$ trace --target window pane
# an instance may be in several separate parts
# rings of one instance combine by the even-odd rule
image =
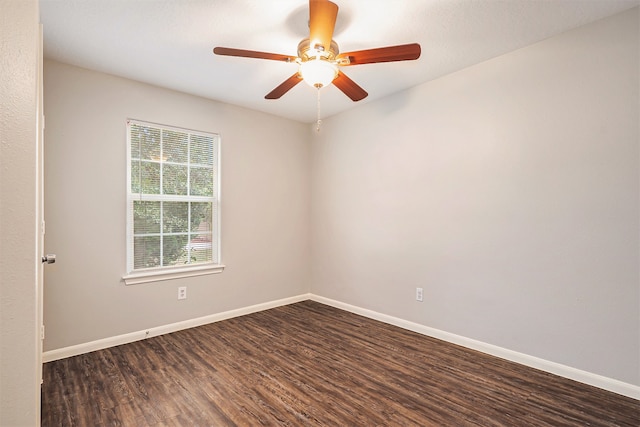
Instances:
[[[160,202],[154,201],[134,201],[134,234],[141,234],[160,233]]]
[[[190,231],[193,233],[197,232],[200,233],[211,233],[212,207],[212,203],[206,202],[191,202],[191,224]]]
[[[132,162],[132,190],[134,193],[134,185],[138,187],[137,189],[140,190],[140,185],[142,186],[141,193],[146,194],[160,194],[160,164],[151,162],[142,161],[139,164],[136,162]],[[133,167],[133,163],[136,163],[136,168]]]
[[[132,160],[130,165],[131,177],[131,193],[140,193],[140,164],[138,160]]]
[[[190,194],[198,196],[213,196],[213,169],[211,168],[191,167],[190,184]]]
[[[191,135],[191,142],[190,159],[191,163],[213,166],[213,138],[211,137],[196,135]]]
[[[182,264],[188,264],[189,262],[187,247],[186,248],[188,237],[187,235],[172,235],[166,236],[163,237],[163,265],[168,266]]]
[[[208,234],[198,234],[192,237],[191,241],[189,243],[190,254],[190,258],[192,263],[208,262],[212,261],[212,237],[210,233]]]
[[[163,161],[182,163],[188,163],[188,133],[167,130],[163,130],[163,151],[162,155]]]
[[[163,164],[163,194],[176,195],[187,195],[187,166]]]
[[[133,159],[160,160],[160,129],[150,127],[137,124],[132,124],[130,133],[131,143],[131,158]]]
[[[163,232],[168,233],[184,233],[188,232],[188,210],[189,202],[163,202]]]
[[[134,237],[134,269],[155,267],[160,266],[160,236],[145,236],[143,237]]]

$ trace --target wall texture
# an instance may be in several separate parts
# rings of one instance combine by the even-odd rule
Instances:
[[[39,345],[38,322],[37,263],[36,202],[37,114],[37,76],[39,49],[38,2],[34,0],[24,1],[0,1],[0,76],[0,177],[0,410],[0,426],[39,426],[40,391],[39,373],[37,369]]]
[[[639,168],[639,53],[638,12],[637,8],[325,120],[322,133],[312,144],[312,293],[635,385],[640,385]],[[415,287],[424,287],[424,302],[415,301]]]
[[[45,61],[45,215],[47,223],[45,249],[58,255],[57,263],[45,271],[45,351],[57,349],[307,293],[309,288],[310,147],[308,141],[311,127],[299,123],[55,62]],[[127,286],[120,279],[126,272],[126,135],[125,120],[131,118],[221,134],[222,176],[222,260],[226,268],[222,274]],[[177,301],[177,286],[187,286],[188,299]]]

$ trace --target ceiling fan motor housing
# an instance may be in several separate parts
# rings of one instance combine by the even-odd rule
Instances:
[[[309,38],[306,38],[299,43],[297,51],[299,59],[303,62],[310,60],[315,59],[320,55],[320,59],[331,61],[335,60],[339,52],[339,49],[337,44],[333,39],[330,44],[329,50],[324,49],[324,47],[320,45],[315,46],[311,46],[311,42]]]

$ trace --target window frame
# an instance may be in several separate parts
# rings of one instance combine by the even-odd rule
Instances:
[[[225,266],[221,262],[222,257],[221,246],[221,213],[220,209],[221,191],[220,179],[221,175],[221,137],[219,133],[201,131],[133,119],[127,119],[126,124],[127,173],[126,180],[126,274],[122,278],[126,285],[129,285],[219,273],[223,271]],[[138,193],[132,193],[132,180],[131,125],[137,125],[170,131],[179,132],[214,138],[213,186],[212,209],[216,213],[212,215],[212,231],[211,240],[216,246],[217,257],[210,262],[204,263],[153,267],[141,269],[133,269],[134,231],[133,204],[135,200],[143,200]],[[185,201],[184,195],[172,198],[172,195],[158,194],[151,197],[167,201]],[[202,201],[202,196],[187,196],[197,200],[188,200],[196,202]]]

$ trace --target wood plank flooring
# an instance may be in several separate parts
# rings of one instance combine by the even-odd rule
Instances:
[[[640,401],[628,398],[362,317],[311,301],[299,303],[45,364],[42,397],[42,426],[277,426],[634,426],[640,426]]]

